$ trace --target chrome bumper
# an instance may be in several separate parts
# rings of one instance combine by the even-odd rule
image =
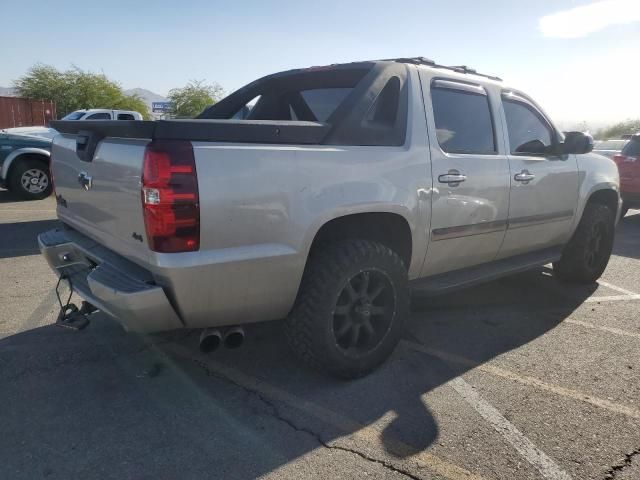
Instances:
[[[126,330],[140,332],[149,332],[170,330],[184,327],[162,288],[156,285],[152,276],[149,272],[107,249],[85,236],[73,230],[57,229],[39,234],[38,240],[41,252],[58,277],[63,276],[71,282],[74,290],[84,299],[105,313],[115,318]]]

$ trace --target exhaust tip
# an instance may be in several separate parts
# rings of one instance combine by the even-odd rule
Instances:
[[[234,327],[227,332],[224,337],[224,344],[226,348],[232,349],[239,348],[243,344],[245,333],[244,335],[244,330],[240,327]]]
[[[216,329],[206,329],[201,332],[199,345],[200,349],[203,353],[209,353],[214,351],[221,345],[222,337],[220,331]]]

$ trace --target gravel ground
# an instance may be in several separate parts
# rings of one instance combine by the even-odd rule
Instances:
[[[301,367],[286,348],[278,322],[248,327],[244,348],[203,355],[197,351],[197,332],[177,332],[149,338],[125,333],[114,321],[96,313],[89,328],[78,333],[52,326],[58,309],[53,289],[56,279],[38,253],[35,235],[56,225],[54,200],[21,203],[0,190],[0,274],[4,287],[0,292],[0,478],[18,479],[123,478],[308,478],[593,479],[640,480],[640,298],[631,296],[640,293],[640,212],[631,212],[619,226],[614,255],[600,285],[573,288],[558,282],[546,268],[435,299],[414,298],[411,323],[399,348],[379,371],[354,383],[336,381]]]

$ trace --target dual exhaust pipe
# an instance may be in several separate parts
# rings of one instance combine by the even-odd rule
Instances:
[[[243,327],[233,327],[223,332],[216,328],[208,328],[203,330],[200,336],[199,345],[201,351],[205,353],[210,353],[216,350],[220,345],[224,345],[227,348],[232,349],[239,348],[243,343],[245,335]]]

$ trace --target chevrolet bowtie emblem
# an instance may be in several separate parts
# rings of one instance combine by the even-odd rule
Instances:
[[[92,177],[86,172],[81,172],[78,176],[78,181],[81,186],[87,191],[92,188]]]

